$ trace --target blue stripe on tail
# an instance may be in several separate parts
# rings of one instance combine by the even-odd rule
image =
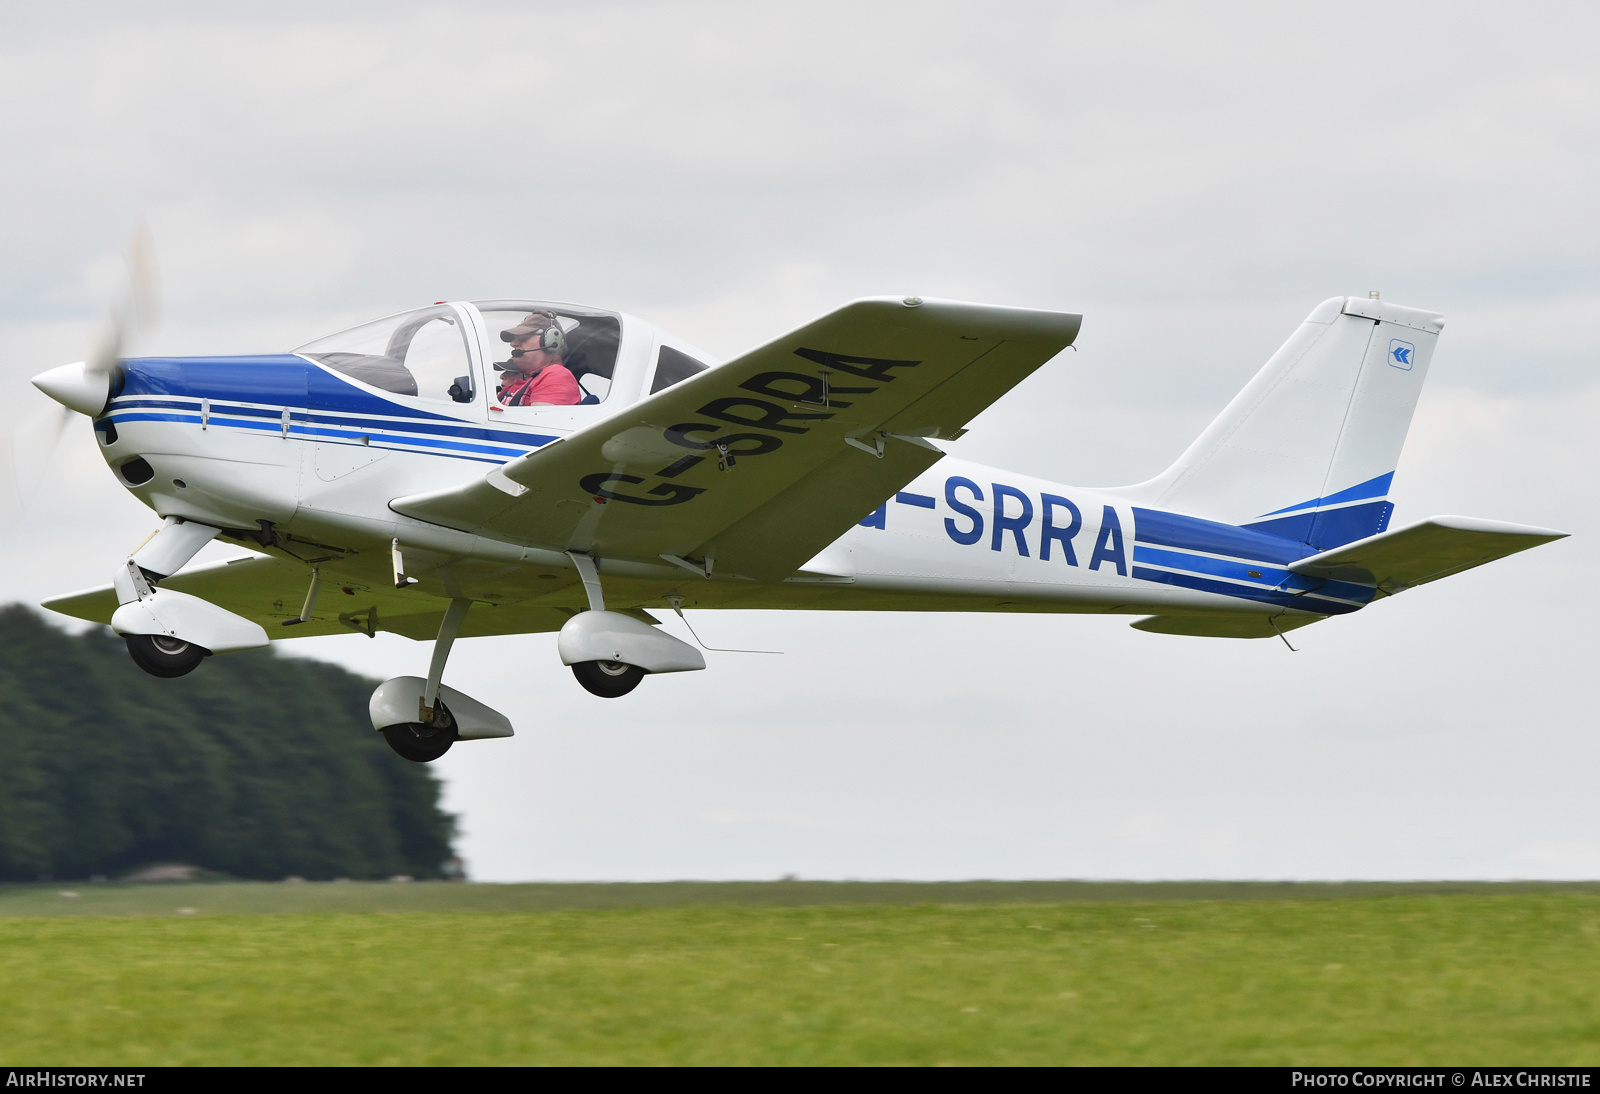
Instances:
[[[1306,509],[1310,509],[1368,499],[1386,497],[1395,472],[1390,472],[1358,485],[1325,497],[1312,499],[1276,510],[1264,515],[1270,517]]]
[[[1385,531],[1393,511],[1392,503],[1384,501],[1292,515],[1271,520],[1256,522],[1243,526],[1264,533],[1302,542],[1320,551],[1344,545]]]
[[[1285,566],[1315,552],[1303,542],[1250,527],[1241,527],[1180,514],[1134,507],[1135,526],[1132,577],[1150,581],[1329,615],[1353,612],[1371,600],[1375,592],[1371,587],[1294,575]],[[1315,514],[1308,514],[1301,518],[1309,525]]]
[[[1243,526],[1260,532],[1302,542],[1319,551],[1332,549],[1386,531],[1393,511],[1393,504],[1384,499],[1394,478],[1391,472],[1341,491],[1292,505],[1266,514],[1267,518]]]

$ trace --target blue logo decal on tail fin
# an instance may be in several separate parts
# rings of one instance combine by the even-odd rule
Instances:
[[[1398,339],[1391,339],[1389,350],[1389,364],[1393,367],[1403,370],[1411,370],[1413,366],[1414,344]]]

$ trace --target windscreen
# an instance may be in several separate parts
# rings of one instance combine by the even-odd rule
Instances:
[[[436,306],[393,315],[342,331],[303,345],[294,351],[356,380],[391,393],[435,401],[472,402],[474,395],[466,333],[454,308]]]

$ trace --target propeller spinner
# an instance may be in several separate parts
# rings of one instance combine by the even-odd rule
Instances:
[[[154,323],[158,300],[154,248],[147,225],[141,225],[130,243],[127,259],[130,282],[122,300],[110,312],[106,335],[88,360],[55,367],[33,378],[32,383],[40,391],[62,405],[32,415],[13,426],[0,450],[0,460],[5,466],[5,474],[0,477],[0,512],[9,517],[19,516],[38,487],[74,411],[95,418],[105,409],[126,340]]]
[[[111,311],[107,337],[86,361],[59,366],[33,378],[32,384],[43,393],[69,409],[93,417],[103,411],[109,399],[112,382],[127,338],[149,326],[154,320],[158,304],[157,279],[153,245],[147,225],[142,225],[135,234],[128,251],[129,287],[123,301]]]

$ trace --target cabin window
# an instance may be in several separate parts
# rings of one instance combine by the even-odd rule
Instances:
[[[706,370],[708,366],[677,350],[663,345],[659,350],[655,372],[650,391],[653,394],[685,380],[698,373]]]
[[[299,347],[295,352],[324,364],[335,371],[385,391],[432,401],[470,403],[475,397],[467,338],[460,318],[452,307],[436,306],[391,316],[331,335]]]
[[[588,405],[603,402],[610,393],[621,339],[621,324],[618,317],[563,305],[518,301],[477,302],[494,354],[491,398],[501,405]],[[543,375],[549,369],[563,370],[566,375],[554,373]]]

